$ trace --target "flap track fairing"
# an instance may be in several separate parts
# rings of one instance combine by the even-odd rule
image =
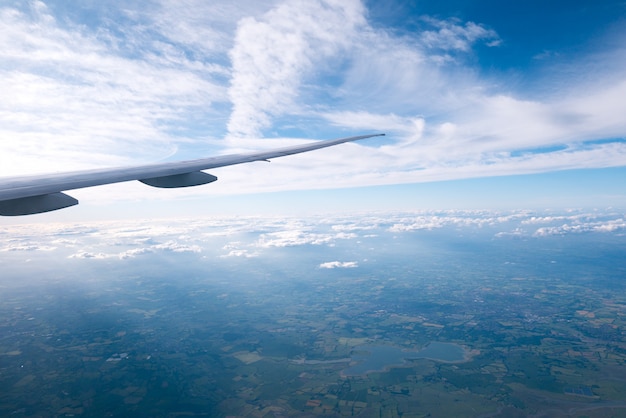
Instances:
[[[142,179],[138,180],[143,183],[154,187],[165,188],[174,188],[187,187],[201,185],[216,181],[218,178],[210,174],[199,171],[174,175]]]

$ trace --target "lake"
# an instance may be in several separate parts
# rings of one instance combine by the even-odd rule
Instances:
[[[341,371],[344,376],[354,376],[363,375],[374,372],[382,372],[393,366],[402,366],[408,360],[424,358],[437,361],[450,362],[460,362],[466,360],[469,352],[459,345],[453,343],[431,342],[427,346],[420,350],[405,350],[394,346],[376,345],[364,345],[355,347],[351,360],[357,363]]]

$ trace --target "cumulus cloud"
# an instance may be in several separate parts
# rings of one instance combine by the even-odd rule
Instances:
[[[560,225],[540,227],[532,235],[536,237],[543,237],[548,236],[587,233],[595,232],[600,233],[622,233],[626,231],[626,220],[622,219],[598,220],[572,220],[568,223],[564,223]]]
[[[198,245],[186,244],[172,241],[167,242],[144,247],[138,247],[119,252],[99,252],[83,250],[71,254],[68,258],[87,259],[100,259],[117,258],[123,260],[132,259],[143,255],[156,253],[160,251],[179,253],[199,253],[203,251]],[[115,248],[108,247],[109,251]]]
[[[250,245],[242,242],[231,242],[223,247],[223,251],[224,250],[228,251],[228,253],[221,255],[220,258],[238,257],[247,258],[254,258],[259,256],[259,253],[255,251],[251,251],[242,247]]]
[[[108,254],[100,252],[96,253],[87,251],[80,251],[75,253],[68,256],[68,258],[73,259],[105,259],[114,257],[116,256],[112,254]]]
[[[351,233],[339,232],[331,234],[300,230],[289,230],[263,234],[260,236],[256,244],[260,248],[281,247],[288,247],[306,245],[333,245],[334,241],[341,239],[351,239],[356,237],[356,234]]]
[[[131,249],[117,254],[117,257],[124,260],[134,258],[141,255],[146,254],[153,253],[154,251],[150,248],[134,248],[136,249]]]
[[[497,238],[512,237],[524,237],[528,235],[526,231],[524,229],[520,228],[516,228],[511,231],[504,231],[498,232],[493,235]]]
[[[0,251],[12,252],[15,251],[53,251],[58,247],[54,246],[42,245],[31,243],[13,243],[15,244],[10,244],[0,248]]]
[[[387,229],[392,232],[401,232],[438,229],[450,226],[461,227],[477,227],[492,226],[509,222],[517,216],[504,216],[495,212],[483,211],[462,211],[450,210],[448,211],[438,211],[435,213],[420,213],[413,216],[397,216],[391,219],[393,224]]]
[[[392,232],[400,232],[413,231],[422,229],[429,230],[441,228],[450,222],[448,220],[439,218],[438,216],[432,217],[419,216],[415,219],[409,222],[396,223],[388,229]]]
[[[192,245],[181,243],[174,241],[169,241],[164,243],[152,246],[154,249],[180,253],[187,252],[194,253],[198,253],[202,251],[201,247],[197,245]]]
[[[320,263],[319,268],[327,269],[342,268],[354,268],[358,267],[358,263],[355,261],[344,262],[338,261],[333,261],[329,262]]]
[[[243,249],[232,249],[226,254],[219,256],[222,258],[237,257],[250,258],[254,258],[259,256],[259,254],[255,252],[251,252],[247,250]]]

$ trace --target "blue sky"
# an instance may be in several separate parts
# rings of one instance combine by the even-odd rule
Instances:
[[[302,139],[324,139],[385,131],[388,136],[303,155],[213,171],[221,179],[210,186],[172,191],[155,190],[140,184],[125,184],[75,191],[80,206],[40,217],[55,219],[143,214],[153,216],[232,212],[378,209],[556,207],[626,207],[626,42],[626,6],[623,1],[433,1],[379,2],[303,0],[255,2],[203,1],[122,1],[69,3],[62,1],[6,1],[0,7],[0,92],[0,176],[167,161],[286,145]]]

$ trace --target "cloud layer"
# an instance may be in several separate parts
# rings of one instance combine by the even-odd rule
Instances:
[[[45,257],[102,260],[174,255],[178,256],[187,255],[200,258],[219,259],[233,258],[270,260],[274,253],[287,254],[300,248],[316,246],[315,250],[306,250],[321,259],[313,266],[321,269],[354,268],[368,260],[341,261],[337,260],[327,261],[328,251],[333,254],[360,248],[375,252],[377,244],[386,246],[389,240],[412,234],[427,234],[432,230],[448,231],[461,236],[465,234],[483,234],[494,239],[545,239],[552,236],[594,234],[604,237],[623,237],[626,232],[626,215],[622,212],[609,210],[588,212],[584,211],[553,212],[549,211],[497,211],[475,210],[471,211],[445,210],[447,211],[385,212],[345,216],[334,216],[302,218],[254,217],[234,217],[169,220],[165,228],[163,220],[148,220],[129,222],[100,222],[73,224],[29,224],[0,227],[0,252],[5,254],[0,260],[9,264],[8,256],[20,258],[23,253],[27,259],[38,253]]]

